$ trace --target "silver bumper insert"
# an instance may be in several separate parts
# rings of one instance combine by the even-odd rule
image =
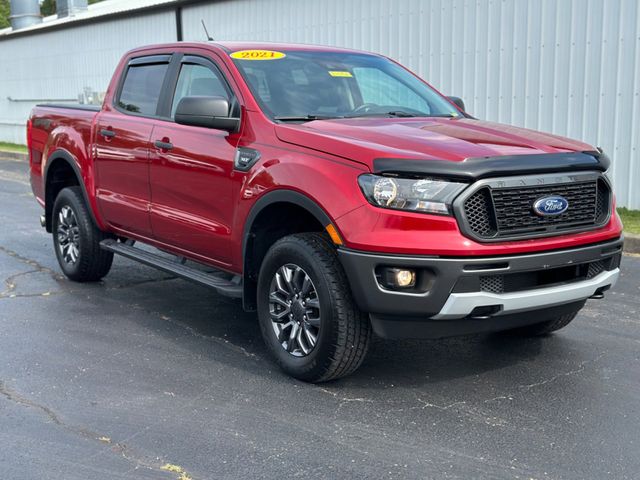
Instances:
[[[559,286],[502,294],[495,294],[487,292],[452,293],[439,313],[433,319],[442,320],[463,318],[469,315],[476,307],[491,306],[501,306],[501,310],[497,315],[529,310],[568,303],[586,299],[595,294],[598,289],[608,286],[613,287],[617,280],[620,272],[617,268],[613,270],[604,272],[589,280]]]

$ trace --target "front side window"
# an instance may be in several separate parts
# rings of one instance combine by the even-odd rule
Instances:
[[[249,86],[254,96],[266,114],[277,120],[300,120],[322,117],[338,118],[368,116],[406,116],[411,117],[458,116],[459,112],[443,97],[404,68],[386,58],[375,55],[358,53],[293,50],[278,52],[264,51],[272,54],[260,56],[243,55],[246,51],[234,52],[230,56]]]
[[[229,95],[227,90],[219,73],[214,71],[208,67],[197,64],[183,64],[178,79],[173,99],[171,117],[174,118],[176,110],[181,99],[190,96],[219,96],[229,100]]]
[[[164,79],[169,64],[162,64],[134,65],[128,68],[117,103],[120,108],[130,112],[145,115],[152,116],[156,115],[159,100]]]

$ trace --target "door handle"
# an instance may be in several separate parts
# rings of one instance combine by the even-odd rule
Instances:
[[[116,136],[116,133],[112,130],[109,128],[105,129],[101,129],[99,133],[102,136],[106,139],[108,139],[112,138]]]
[[[164,139],[162,140],[155,140],[154,145],[159,149],[165,151],[171,150],[173,148],[173,144],[167,141],[163,141]]]

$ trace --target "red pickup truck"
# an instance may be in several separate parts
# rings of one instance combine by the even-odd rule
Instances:
[[[394,61],[379,55],[337,48],[287,44],[210,42],[166,44],[135,49],[122,57],[101,106],[37,105],[27,122],[32,189],[45,212],[40,221],[53,236],[54,249],[63,272],[75,282],[97,281],[108,273],[115,253],[212,288],[220,294],[241,299],[246,310],[256,311],[267,347],[283,370],[300,379],[317,382],[345,376],[361,365],[373,333],[386,338],[437,337],[504,330],[527,335],[547,334],[568,324],[589,298],[598,298],[618,280],[623,228],[615,210],[607,155],[590,145],[549,134],[482,121],[467,114],[460,98],[446,97]]]

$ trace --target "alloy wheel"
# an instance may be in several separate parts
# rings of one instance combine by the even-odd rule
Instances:
[[[79,258],[80,252],[80,231],[75,213],[70,206],[66,205],[60,209],[58,216],[57,235],[58,247],[61,257],[66,264],[75,264]]]
[[[294,264],[285,264],[276,271],[270,285],[269,296],[269,311],[273,329],[279,342],[284,349],[292,355],[298,357],[303,357],[310,354],[317,342],[321,321],[320,303],[316,289],[309,275],[300,267]]]

